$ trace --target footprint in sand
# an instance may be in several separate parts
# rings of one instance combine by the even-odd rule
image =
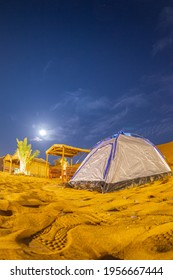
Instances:
[[[156,254],[157,255],[157,259],[162,259],[167,258],[172,259],[173,255],[173,222],[169,222],[156,226],[148,231],[139,236],[137,236],[135,242],[131,243],[126,249],[125,253],[124,258],[127,259],[133,255],[137,259],[143,259],[143,256],[145,256],[145,259],[155,259]]]
[[[167,252],[173,249],[173,229],[166,232],[160,234],[154,235],[146,239],[145,242],[146,243],[152,244],[152,246],[150,248],[151,251],[158,252]]]
[[[60,216],[49,226],[45,228],[28,238],[26,238],[19,241],[26,245],[27,245],[29,249],[36,253],[43,254],[47,253],[49,254],[56,253],[66,248],[70,243],[70,241],[68,237],[69,231],[82,224],[93,225],[97,225],[101,223],[103,221],[98,220],[97,216],[91,215],[86,215],[88,214],[83,215],[83,216],[72,213],[61,213],[61,216]]]

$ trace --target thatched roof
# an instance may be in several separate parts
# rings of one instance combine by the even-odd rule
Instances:
[[[41,163],[47,163],[45,162],[47,161],[42,158],[34,158],[33,161]]]
[[[11,161],[16,162],[14,161],[19,161],[19,159],[17,153],[12,154],[14,155],[8,154],[4,157],[5,162],[6,161]],[[42,158],[35,158],[31,161],[35,162],[33,161],[41,163],[47,163],[45,162],[47,161]]]
[[[84,149],[71,146],[70,146],[63,144],[55,144],[51,146],[46,152],[47,155],[61,156],[64,155],[65,157],[69,157],[71,158],[75,156],[79,153],[88,153],[91,151],[88,149]]]

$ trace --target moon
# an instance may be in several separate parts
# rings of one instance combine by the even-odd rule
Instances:
[[[39,133],[41,136],[45,136],[47,134],[46,131],[47,130],[41,129],[39,132]]]

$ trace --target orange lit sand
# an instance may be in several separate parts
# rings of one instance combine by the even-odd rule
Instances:
[[[173,259],[173,177],[166,178],[143,186],[126,189],[111,193],[105,194],[83,190],[76,190],[65,188],[59,184],[57,179],[49,180],[45,179],[11,175],[0,172],[0,259],[70,259],[169,259]]]

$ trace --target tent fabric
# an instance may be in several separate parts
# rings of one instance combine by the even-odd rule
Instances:
[[[97,190],[103,192],[107,192],[131,185],[138,184],[142,184],[152,180],[154,180],[171,173],[171,169],[155,146],[148,140],[139,136],[121,132],[111,137],[99,142],[91,151],[78,169],[69,183],[73,188],[81,188],[93,190]]]

